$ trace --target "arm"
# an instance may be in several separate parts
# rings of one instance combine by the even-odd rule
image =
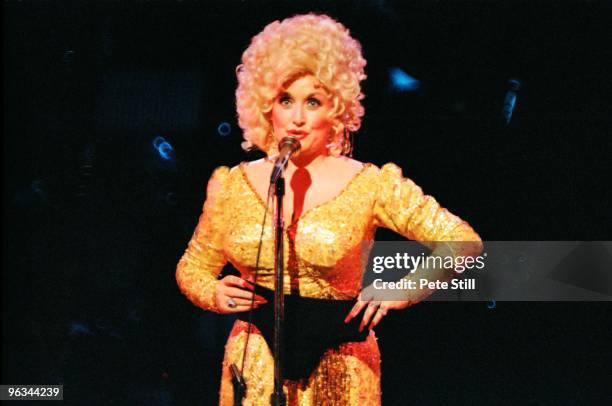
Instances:
[[[421,242],[433,250],[431,256],[474,256],[481,252],[482,246],[480,238],[470,225],[444,208],[431,196],[425,195],[420,188],[411,180],[403,177],[401,169],[393,164],[386,164],[380,171],[379,189],[374,209],[375,224],[392,230],[409,239]],[[370,329],[377,325],[390,309],[402,309],[421,301],[433,293],[434,289],[405,290],[405,300],[397,301],[377,301],[370,292],[362,292],[361,297],[347,317],[346,322],[366,308],[360,328],[368,324]],[[454,275],[453,269],[426,269],[420,268],[408,275],[404,279],[418,280],[421,278],[444,281],[452,279]],[[456,245],[451,242],[461,242]]]
[[[390,229],[412,240],[418,241],[423,243],[433,250],[431,256],[477,256],[482,250],[482,244],[479,236],[468,223],[464,221],[444,208],[431,196],[425,195],[420,188],[411,180],[403,177],[401,169],[393,164],[386,164],[380,171],[381,178],[379,194],[375,207],[375,218],[379,225]],[[452,269],[425,269],[419,268],[413,273],[408,275],[404,279],[418,280],[422,278],[433,280],[448,281],[456,275]],[[413,303],[418,303],[433,293],[433,289],[414,289],[406,292],[407,300]]]
[[[176,271],[176,278],[179,288],[186,297],[197,306],[207,310],[218,312],[219,310],[216,304],[215,295],[216,287],[219,282],[217,278],[227,260],[222,249],[223,226],[220,215],[222,210],[223,194],[223,186],[230,170],[226,167],[220,167],[215,170],[209,181],[207,189],[207,197],[199,221],[186,250],[179,262]]]

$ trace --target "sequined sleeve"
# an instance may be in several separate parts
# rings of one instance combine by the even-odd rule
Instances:
[[[220,214],[223,206],[223,187],[230,169],[226,167],[220,167],[215,170],[208,183],[206,200],[196,228],[185,252],[177,265],[176,278],[179,288],[186,297],[196,305],[206,310],[217,311],[214,300],[214,296],[218,275],[227,261],[222,248],[223,229],[224,225]]]
[[[460,244],[463,250],[462,255],[476,255],[481,249],[480,238],[470,225],[444,208],[431,196],[424,194],[420,187],[411,180],[403,177],[401,169],[392,163],[388,163],[381,168],[378,193],[374,212],[376,225],[388,228],[412,240],[424,242],[449,241],[474,241],[479,242],[474,244]]]

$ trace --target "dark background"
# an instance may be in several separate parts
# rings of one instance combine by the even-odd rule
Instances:
[[[4,1],[4,191],[2,384],[65,384],[66,404],[213,405],[217,400],[222,352],[232,319],[201,311],[179,294],[173,272],[196,224],[205,195],[205,186],[213,168],[259,157],[242,153],[234,106],[235,68],[251,37],[271,21],[307,11],[325,12],[343,22],[363,45],[368,77],[364,85],[366,117],[356,139],[355,158],[380,165],[391,161],[450,210],[467,219],[485,240],[610,240],[612,195],[609,187],[612,53],[609,43],[612,9],[609,2],[377,1],[246,1],[94,2]],[[383,356],[383,404],[600,404],[610,399],[610,303],[496,303],[427,303],[388,316],[378,330]],[[522,82],[512,121],[504,126],[500,112],[510,77]],[[418,92],[397,92],[390,84],[389,71],[397,66],[422,82]],[[160,135],[173,147],[173,158],[165,161],[151,144]],[[232,131],[223,137],[216,129],[225,121]],[[381,229],[378,239],[396,237]]]

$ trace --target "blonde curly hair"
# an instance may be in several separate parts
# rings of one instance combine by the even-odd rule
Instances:
[[[246,150],[258,148],[270,155],[276,152],[276,144],[273,139],[270,115],[274,101],[283,87],[289,81],[305,74],[313,74],[332,96],[333,105],[332,116],[336,122],[331,135],[330,152],[334,155],[345,154],[352,149],[347,134],[357,131],[360,127],[364,109],[360,101],[364,97],[359,83],[366,78],[364,71],[366,61],[362,55],[360,43],[350,36],[349,30],[340,23],[326,15],[307,14],[294,16],[281,21],[275,21],[267,25],[262,32],[256,35],[242,55],[242,63],[236,68],[238,83],[236,94],[236,101],[239,125],[243,130],[244,141],[241,146]]]

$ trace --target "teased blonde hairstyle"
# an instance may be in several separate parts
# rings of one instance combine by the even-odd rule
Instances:
[[[308,14],[295,16],[281,21],[275,21],[267,25],[262,32],[256,35],[242,55],[242,64],[237,67],[238,87],[236,91],[236,100],[239,123],[244,132],[244,140],[242,147],[247,150],[257,147],[269,155],[275,152],[276,146],[271,133],[270,113],[275,99],[285,84],[303,74],[313,74],[331,95],[334,107],[332,113],[336,121],[330,151],[336,156],[349,150],[347,132],[357,131],[360,127],[364,109],[360,101],[364,97],[361,91],[360,82],[366,78],[364,71],[366,61],[362,56],[360,43],[350,36],[349,30],[340,23],[325,15]]]

